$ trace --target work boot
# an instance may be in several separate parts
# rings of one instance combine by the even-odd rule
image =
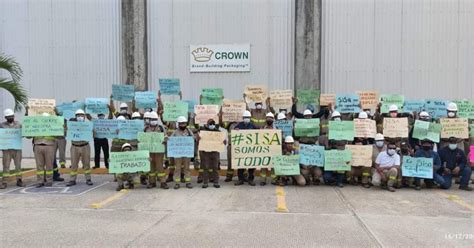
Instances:
[[[336,184],[339,188],[343,188],[344,186],[344,184],[342,183],[338,183]]]
[[[396,191],[394,187],[390,186],[388,187],[388,191],[393,192],[395,192]]]
[[[218,183],[214,183],[213,186],[216,188],[220,188],[220,185]]]
[[[174,186],[174,190],[175,188],[176,190],[180,188],[180,184],[178,183],[177,182]]]
[[[249,180],[248,183],[250,186],[256,186],[255,182],[253,180]]]
[[[116,189],[116,191],[120,191],[125,188],[124,187],[123,185],[118,185]]]
[[[0,185],[0,189],[4,189],[7,188],[7,183],[1,183]]]
[[[245,181],[239,180],[233,185],[238,186],[242,185],[245,183],[243,182]]]
[[[148,189],[155,188],[156,187],[156,183],[149,183],[147,186]]]
[[[260,186],[265,186],[266,184],[266,182],[262,181],[261,183],[260,181]]]
[[[62,178],[58,176],[59,177],[55,177],[54,176],[53,181],[61,182],[64,181],[64,178]]]
[[[417,191],[421,190],[421,186],[420,185],[416,185],[415,187],[415,191],[416,189]]]
[[[70,181],[65,185],[68,186],[72,186],[76,185],[76,182],[74,181]]]
[[[203,183],[202,188],[208,188],[208,183]]]
[[[361,185],[365,188],[370,188],[371,187],[370,184],[366,183]]]
[[[200,176],[198,176],[197,179],[197,183],[199,184],[203,182],[203,178]]]
[[[167,184],[169,182],[173,182],[174,181],[173,178],[174,174],[173,173],[169,173],[167,179],[166,180]]]
[[[160,188],[165,189],[169,189],[169,186],[165,183],[161,183],[160,186]]]
[[[53,184],[50,182],[46,183],[43,185],[46,187],[52,187]]]
[[[128,186],[129,189],[134,189],[134,183],[131,181],[129,181]]]
[[[225,182],[231,182],[232,180],[232,176],[228,175],[227,175],[224,181]]]
[[[40,188],[44,186],[44,183],[39,183],[34,187],[39,188]]]
[[[320,185],[320,179],[314,179],[313,181],[313,185]]]
[[[93,184],[91,180],[86,180],[86,184],[90,186],[94,185]]]
[[[147,179],[145,175],[141,175],[140,177],[140,181],[141,185],[147,185]]]
[[[181,174],[180,178],[183,183],[185,181],[184,174],[185,173],[181,173]]]
[[[16,185],[19,187],[24,187],[24,185],[22,181],[22,179],[17,179]]]
[[[192,189],[193,187],[191,183],[186,183],[186,186],[188,189]]]
[[[459,186],[459,189],[462,190],[468,191],[472,191],[472,188],[468,186]]]

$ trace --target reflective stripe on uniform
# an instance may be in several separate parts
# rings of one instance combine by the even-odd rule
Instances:
[[[60,165],[65,165],[67,163],[64,162],[60,162]]]
[[[158,178],[159,177],[163,177],[166,176],[166,173],[157,173]]]
[[[389,176],[389,180],[395,180],[397,178],[394,176]]]
[[[52,175],[53,174],[53,170],[47,170],[46,173],[46,175]]]
[[[36,173],[38,175],[43,175],[45,171],[38,170]]]
[[[90,170],[85,170],[84,173],[87,174],[91,174],[91,170],[89,169]]]
[[[175,178],[175,182],[178,183],[182,182],[180,181],[182,180],[178,177],[179,178]]]
[[[185,181],[186,182],[191,182],[191,178],[187,178],[186,176]]]
[[[362,176],[370,176],[370,173],[368,172],[364,172],[363,171]]]
[[[78,174],[78,172],[77,171],[73,171],[71,170],[69,174],[69,175],[74,176]]]

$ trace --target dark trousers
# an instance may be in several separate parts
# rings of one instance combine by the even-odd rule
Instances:
[[[105,167],[108,168],[109,168],[109,161],[108,163],[109,157],[109,148],[108,139],[104,138],[94,138],[94,149],[95,153],[94,155],[95,167],[100,167],[100,156],[101,148],[104,154],[104,159]]]
[[[245,181],[245,177],[244,175],[245,169],[240,169],[236,170],[238,171],[238,180],[241,181]],[[254,181],[254,175],[255,169],[248,169],[248,181]]]

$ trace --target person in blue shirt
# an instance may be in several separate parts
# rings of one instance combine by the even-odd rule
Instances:
[[[427,139],[421,140],[421,149],[418,149],[415,154],[415,157],[420,158],[433,158],[433,179],[424,179],[425,184],[427,188],[432,188],[433,181],[437,183],[441,188],[445,188],[447,185],[447,180],[436,172],[443,169],[439,155],[433,151],[433,142]],[[415,189],[420,191],[421,187],[421,178],[415,178]]]
[[[438,173],[445,179],[446,183],[444,189],[450,189],[452,182],[452,176],[460,176],[460,184],[459,189],[468,191],[472,191],[472,187],[469,187],[469,183],[472,173],[472,169],[468,164],[466,154],[462,150],[458,148],[458,139],[454,137],[450,137],[448,146],[443,147],[439,152],[440,159],[443,165],[443,170],[439,170]]]

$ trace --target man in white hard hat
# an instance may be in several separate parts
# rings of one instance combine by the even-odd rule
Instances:
[[[447,113],[447,117],[448,119],[452,119],[459,118],[458,115],[458,107],[456,103],[452,102],[449,102],[447,108],[446,107]],[[469,150],[469,146],[465,147],[465,144],[469,144],[468,139],[466,143],[465,140],[464,140],[457,137],[458,144],[458,148],[465,152],[468,150]],[[440,143],[438,150],[440,150],[445,147],[449,145],[449,143],[450,143],[448,138],[441,138]]]
[[[245,170],[246,169],[239,169],[237,170],[238,174],[238,181],[234,184],[237,186],[243,185],[245,181],[249,181],[248,182],[249,185],[254,186],[256,185],[254,181],[254,175],[255,169],[248,169],[248,178],[246,178],[244,174]],[[250,111],[246,110],[242,115],[243,121],[238,124],[238,125],[233,129],[238,130],[259,129],[251,122],[251,115]]]
[[[130,120],[131,118],[131,113],[130,115],[131,110],[127,104],[125,103],[121,103],[119,106],[119,110],[117,113],[116,111],[113,99],[113,97],[111,94],[110,98],[109,109],[113,116],[117,117],[120,116],[124,116],[125,118]]]
[[[416,139],[418,138],[413,138],[413,136],[414,126],[410,129],[409,136],[409,143],[412,148],[416,150],[420,149],[421,143],[420,145],[420,140]],[[431,118],[428,112],[424,111],[421,111],[418,115],[418,120],[421,121],[427,122],[431,122]]]
[[[286,136],[282,145],[282,154],[285,156],[297,155],[298,151],[294,148],[294,138],[291,136]],[[282,186],[287,185],[288,178],[291,178],[293,181],[293,183],[299,186],[304,186],[306,185],[306,181],[304,176],[300,174],[296,174],[298,175],[285,176],[281,176],[280,179],[279,185]]]
[[[71,147],[70,151],[71,155],[71,162],[70,179],[66,186],[72,186],[76,185],[76,181],[77,177],[79,160],[82,164],[87,185],[93,185],[91,178],[91,173],[90,162],[91,158],[90,153],[90,145],[88,140],[71,140]],[[71,118],[69,122],[78,122],[82,123],[88,121],[86,118],[85,113],[82,109],[78,109],[75,113],[75,118]]]
[[[116,174],[115,176],[117,180],[117,186],[116,191],[120,191],[125,188],[124,181],[128,182],[128,189],[134,189],[134,173],[124,173],[122,174]],[[128,143],[125,143],[121,146],[120,151],[121,152],[125,152],[132,151],[134,150],[132,146]]]
[[[388,184],[387,185],[387,189],[391,192],[395,192],[395,188],[394,188],[401,163],[399,154],[397,154],[396,150],[397,146],[396,146],[395,142],[389,142],[387,146],[387,150],[379,153],[375,161],[375,169],[373,173],[372,180],[372,184],[375,186],[380,186],[384,183]]]
[[[174,189],[179,189],[181,181],[181,170],[184,174],[184,180],[187,188],[193,188],[191,181],[191,177],[190,164],[191,159],[186,157],[174,157],[175,165],[175,173],[174,171],[175,179],[175,184]],[[195,137],[192,131],[187,127],[189,121],[183,116],[179,116],[177,119],[178,129],[173,132],[172,137],[192,137],[195,141]]]
[[[166,183],[164,164],[164,157],[165,153],[163,152],[153,151],[155,152],[150,152],[151,161],[150,166],[150,171],[148,174],[149,178],[148,179],[148,183],[147,188],[152,188],[157,187],[156,183],[158,178],[160,182],[160,188],[164,189],[168,189],[170,187]],[[145,126],[144,132],[153,132],[162,133],[165,138],[167,132],[166,128],[162,125],[160,125],[158,114],[155,112],[149,112],[149,114],[145,113],[145,117],[149,118],[149,124]]]
[[[147,178],[148,180],[148,173],[144,172],[140,172],[138,173],[140,176],[140,181],[141,185],[148,185]],[[138,112],[133,112],[131,116],[131,120],[142,120],[142,115]],[[129,140],[128,143],[131,144],[136,150],[138,147],[138,139],[132,139],[134,140]],[[144,123],[144,128],[146,127],[146,123]]]
[[[262,168],[260,172],[260,186],[265,186],[266,184],[268,174],[269,170],[271,175],[271,180],[272,184],[273,184],[277,183],[275,182],[276,176],[273,169],[270,170],[265,168]],[[274,122],[274,115],[272,112],[268,112],[266,115],[266,121],[264,127],[261,129],[275,129]]]
[[[12,175],[16,176],[16,186],[23,187],[21,168],[22,151],[21,147],[13,147],[3,150],[2,151],[3,160],[2,161],[3,169],[2,180],[0,186],[0,190],[7,187],[8,176]],[[0,124],[0,128],[9,129],[18,129],[21,135],[21,123],[15,120],[14,111],[10,109],[4,109],[4,118],[7,120],[1,123]],[[10,166],[11,160],[13,160],[15,167],[14,173],[10,174]],[[21,137],[20,139],[20,145],[21,143]]]
[[[270,112],[274,112],[272,108],[270,106],[270,98],[266,98],[266,109],[263,108],[263,101],[259,101],[255,102],[255,108],[249,108],[247,104],[247,111],[248,109],[251,115],[251,118],[250,118],[253,125],[255,125],[258,129],[262,128],[265,124],[266,118],[266,113]],[[246,95],[244,92],[243,97],[244,101],[247,103],[247,101],[245,101],[246,97]]]

